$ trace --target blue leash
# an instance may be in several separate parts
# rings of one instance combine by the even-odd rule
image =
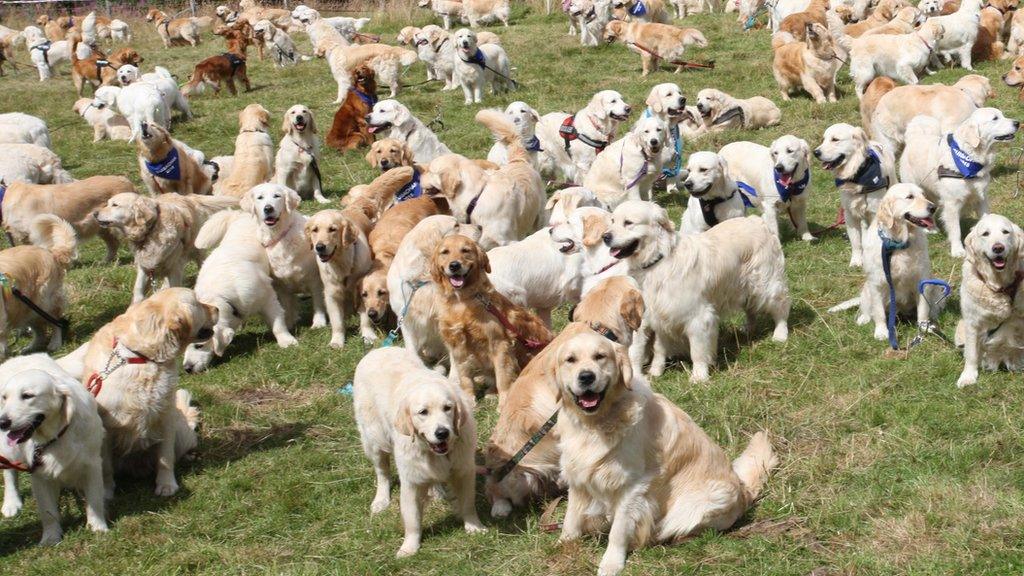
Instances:
[[[929,308],[929,320],[918,325],[918,332],[908,345],[908,349],[916,346],[920,344],[928,333],[933,333],[955,348],[955,343],[947,336],[938,329],[937,318],[940,306],[952,293],[952,288],[947,282],[937,279],[927,279],[919,282],[918,287],[918,293],[927,298],[925,292],[929,286],[935,286],[941,288],[942,294],[934,303],[928,300]]]
[[[898,312],[895,286],[892,280],[891,271],[891,260],[893,253],[899,250],[905,249],[909,246],[909,241],[901,242],[896,241],[890,238],[879,228],[878,233],[882,241],[881,251],[882,265],[885,278],[889,291],[889,305],[887,319],[888,340],[890,347],[894,350],[899,350],[899,341],[896,326]]]

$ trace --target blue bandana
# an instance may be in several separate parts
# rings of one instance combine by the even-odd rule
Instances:
[[[883,174],[881,160],[874,151],[869,149],[867,158],[852,179],[847,180],[835,178],[835,185],[838,187],[844,184],[849,183],[856,184],[862,187],[861,193],[865,194],[888,188],[889,184],[888,178]]]
[[[635,4],[627,12],[632,16],[639,17],[644,17],[647,13],[647,8],[643,0],[636,0]]]
[[[469,60],[463,59],[464,62],[477,65],[482,69],[486,68],[486,60],[482,51],[479,47],[475,53]]]
[[[2,209],[2,205],[3,201],[7,188],[6,184],[0,180],[0,222],[2,222],[3,213]]]
[[[543,151],[539,138],[535,135],[528,140],[524,141],[524,147],[527,151],[534,152],[539,152]]]
[[[780,182],[781,174],[776,170],[774,170],[774,181],[776,189],[780,197],[783,202],[789,202],[792,197],[798,196],[804,192],[810,181],[810,170],[808,169],[805,173],[804,177],[798,182],[791,182],[787,187]]]
[[[145,165],[148,171],[151,175],[173,181],[178,181],[181,177],[178,148],[172,147],[168,155],[161,161],[154,163],[145,161]]]
[[[746,208],[753,208],[755,207],[750,198],[751,197],[757,197],[756,189],[744,182],[736,181],[736,183],[739,188],[741,193],[740,196]]]
[[[966,179],[972,179],[976,177],[984,167],[984,164],[978,162],[968,153],[962,150],[956,142],[952,133],[949,133],[946,139],[950,149],[952,158],[957,171],[959,172],[959,177]],[[954,174],[953,177],[958,177]]]
[[[398,191],[395,196],[396,202],[400,202],[411,199],[420,197],[423,193],[420,181],[420,173],[414,168],[412,178],[408,184]]]
[[[353,87],[349,89],[356,94],[356,96],[365,103],[368,107],[372,108],[377,103],[378,99],[375,95],[371,95],[363,92]]]

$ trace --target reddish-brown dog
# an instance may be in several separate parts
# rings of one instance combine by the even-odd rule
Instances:
[[[331,128],[326,138],[327,145],[340,151],[350,150],[362,146],[367,146],[373,143],[374,137],[368,130],[365,118],[369,114],[377,100],[377,88],[374,70],[364,65],[356,68],[352,74],[352,85],[345,100],[335,114]]]

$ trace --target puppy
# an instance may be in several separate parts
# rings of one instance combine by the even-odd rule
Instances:
[[[516,84],[511,78],[511,71],[508,57],[503,48],[497,44],[478,45],[476,33],[464,28],[457,31],[454,36],[456,51],[453,72],[453,81],[462,87],[466,105],[482,102],[484,89],[489,85],[495,95],[516,89]]]
[[[368,130],[372,135],[387,130],[385,137],[397,140],[408,145],[413,151],[415,162],[428,163],[439,156],[452,153],[429,128],[418,119],[402,104],[394,100],[383,100],[374,105],[371,112],[366,118]]]
[[[327,326],[325,310],[323,287],[313,253],[308,247],[303,230],[307,218],[297,210],[301,199],[295,191],[279,184],[265,183],[252,188],[241,198],[240,207],[243,212],[250,214],[259,221],[256,238],[266,251],[278,294],[289,316],[293,316],[296,310],[297,295],[301,293],[310,294],[314,312],[311,328],[319,328]]]
[[[373,464],[376,476],[376,494],[371,505],[371,514],[383,512],[390,504],[391,474],[390,460],[393,455],[398,473],[401,494],[400,507],[404,528],[404,540],[396,555],[404,558],[415,554],[420,549],[422,512],[427,502],[430,488],[436,485],[448,486],[455,497],[455,512],[462,520],[465,531],[471,534],[486,531],[477,516],[475,505],[475,471],[474,456],[477,432],[473,414],[472,400],[438,374],[424,366],[411,352],[394,347],[372,350],[358,364],[353,381],[353,401],[357,424],[364,451]]]
[[[779,237],[778,216],[781,208],[785,209],[799,236],[805,241],[812,241],[816,238],[809,232],[806,216],[806,209],[809,195],[811,150],[809,144],[804,140],[791,135],[785,135],[773,141],[769,148],[750,142],[734,142],[722,147],[719,154],[728,167],[729,175],[736,181],[741,193],[745,195],[751,206],[762,210],[765,222],[774,235]]]
[[[582,182],[597,154],[613,140],[619,124],[628,119],[632,109],[620,93],[613,90],[604,90],[595,94],[584,108],[574,114],[568,114],[557,112],[543,115],[535,130],[541,142],[542,151],[538,157],[541,168],[541,174],[548,178],[561,177],[570,182]]]
[[[609,43],[619,40],[632,51],[640,55],[642,64],[642,78],[647,76],[658,69],[662,60],[675,65],[677,74],[684,69],[683,64],[679,63],[687,46],[707,47],[708,42],[699,30],[691,28],[680,28],[667,24],[636,22],[625,22],[618,20],[611,20],[606,26],[604,32],[604,40]]]
[[[200,255],[194,246],[195,236],[207,219],[218,211],[238,206],[237,199],[229,197],[210,197],[191,194],[164,194],[154,197],[143,196],[133,192],[116,194],[108,200],[105,206],[93,214],[101,227],[117,231],[131,243],[136,267],[136,273],[132,303],[138,303],[145,298],[147,286],[155,286],[162,281],[165,287],[182,286],[185,266],[188,260],[200,261]]]
[[[516,101],[507,106],[504,113],[515,126],[526,150],[530,155],[532,165],[538,168],[537,153],[541,151],[541,144],[539,139],[536,135],[536,125],[540,118],[539,113],[524,102]],[[500,142],[495,142],[488,153],[487,160],[499,166],[508,163],[508,151],[505,145]]]
[[[196,297],[202,302],[218,309],[218,320],[209,337],[192,343],[185,351],[182,364],[183,371],[190,374],[199,373],[207,369],[215,357],[223,356],[238,330],[246,319],[253,316],[260,316],[271,330],[280,349],[295,346],[298,342],[290,331],[285,311],[275,291],[267,252],[256,239],[258,225],[255,219],[238,211],[222,211],[212,216],[200,229],[194,242],[197,249],[212,249],[200,266],[195,285]]]
[[[315,122],[311,111],[305,105],[294,105],[285,113],[282,124],[282,139],[275,159],[274,182],[296,190],[303,198],[313,197],[318,203],[329,203],[328,199],[323,196],[321,176],[318,161],[320,143]]]
[[[996,142],[1013,140],[1020,123],[1005,117],[1002,112],[994,108],[979,108],[950,133],[943,134],[940,123],[933,118],[918,116],[907,126],[905,147],[900,159],[900,180],[920,185],[929,197],[938,203],[942,211],[940,218],[950,242],[951,254],[955,257],[963,257],[965,253],[961,238],[960,216],[964,210],[974,210],[983,217],[988,211],[987,190],[992,177],[992,169],[995,159],[993,147]]]
[[[3,216],[3,226],[13,244],[25,244],[31,240],[34,222],[40,214],[51,214],[63,220],[72,226],[79,242],[97,235],[103,240],[107,248],[106,262],[113,262],[116,257],[119,243],[116,235],[99,227],[92,215],[94,211],[100,208],[112,197],[123,192],[134,192],[134,187],[128,179],[120,176],[95,176],[67,184],[38,185],[17,182],[8,186],[0,204]]]
[[[840,195],[841,205],[845,218],[846,231],[851,244],[850,267],[861,267],[863,263],[862,238],[868,231],[868,225],[874,219],[880,200],[889,186],[896,183],[895,160],[892,151],[876,142],[869,141],[865,130],[843,123],[830,126],[824,133],[822,144],[812,152],[825,169],[832,172]]]
[[[325,143],[332,148],[342,152],[364,146],[370,146],[374,141],[374,136],[370,133],[366,118],[378,100],[375,75],[371,67],[361,66],[355,69],[352,74],[352,87],[339,109],[335,112],[331,128],[325,139]]]
[[[697,108],[711,132],[720,132],[730,128],[759,129],[776,125],[781,121],[781,111],[773,102],[766,98],[757,96],[744,100],[735,98],[721,91],[714,89],[704,89],[697,93]]]
[[[976,384],[980,367],[995,371],[1002,365],[1015,372],[1024,366],[1020,343],[1021,314],[1016,303],[1024,273],[1021,258],[1023,232],[1017,225],[1001,215],[989,214],[981,218],[967,236],[965,257],[962,267],[962,281],[960,291],[961,318],[956,329],[956,343],[963,346],[965,365],[956,383],[958,388]]]
[[[93,142],[98,142],[106,139],[128,141],[131,137],[131,128],[124,117],[106,105],[97,108],[93,99],[87,98],[79,98],[71,108],[84,119],[94,130]]]
[[[930,20],[921,26],[919,30],[911,34],[893,35],[873,35],[851,39],[849,59],[850,75],[854,82],[858,98],[862,97],[867,86],[876,76],[888,76],[903,84],[917,84],[919,74],[926,68],[939,42],[945,34],[945,29],[942,24]]]
[[[774,323],[773,340],[783,343],[788,337],[789,294],[784,271],[784,260],[780,243],[760,218],[751,217],[730,219],[699,235],[677,235],[664,209],[647,202],[626,202],[615,209],[611,226],[603,237],[612,258],[627,261],[630,273],[641,284],[646,310],[643,328],[637,331],[631,350],[635,372],[640,373],[640,363],[648,344],[648,331],[655,335],[656,344],[650,371],[653,377],[662,375],[666,358],[687,348],[693,363],[690,382],[705,382],[717,354],[717,338],[720,319],[733,310],[744,308],[747,315],[748,331],[752,332],[759,314],[768,314]],[[678,294],[688,294],[692,297],[680,299]]]
[[[33,494],[36,500],[43,529],[40,545],[56,545],[62,538],[59,500],[62,487],[78,490],[84,498],[87,524],[92,532],[107,532],[103,470],[104,459],[102,450],[105,433],[95,400],[76,379],[66,373],[48,355],[39,354],[11,360],[0,366],[0,431],[5,436],[0,455],[14,466],[5,472],[6,485],[4,499],[4,516],[10,516],[22,506],[13,481],[15,469],[31,473]]]
[[[692,235],[704,232],[726,220],[745,216],[747,206],[750,202],[730,175],[728,163],[724,158],[713,152],[702,151],[691,154],[687,163],[687,175],[684,181],[684,186],[690,196],[686,209],[681,218],[680,225],[680,234]]]
[[[147,22],[153,22],[166,49],[176,45],[188,44],[194,47],[198,45],[200,41],[199,27],[194,18],[177,18],[173,19],[163,12],[153,7],[148,12],[145,18]]]
[[[773,74],[781,92],[784,101],[789,101],[791,94],[798,88],[803,89],[819,104],[829,101],[834,103],[837,99],[835,85],[835,78],[842,64],[837,51],[836,43],[825,26],[818,24],[811,24],[806,29],[803,41],[798,41],[794,38],[785,34],[774,35],[772,39],[773,59]]]
[[[137,142],[138,160],[141,178],[151,194],[160,195],[167,193],[190,194],[209,194],[213,188],[211,178],[192,154],[187,146],[171,137],[167,130],[160,125],[143,123],[140,128],[140,137]]]
[[[246,194],[252,187],[270,180],[274,164],[274,145],[269,133],[270,113],[259,104],[249,104],[239,114],[239,133],[235,141],[234,166],[230,175],[218,181],[213,188],[213,194],[233,196],[239,198]]]
[[[10,285],[52,317],[58,319],[62,318],[65,305],[64,280],[66,272],[77,255],[75,231],[67,222],[51,214],[41,214],[30,221],[28,245],[16,246],[0,251],[0,271]],[[31,327],[33,336],[32,342],[21,352],[55,351],[62,345],[63,329],[53,325],[37,312],[31,309],[12,293],[11,289],[4,289],[0,309],[0,361],[8,356],[8,337],[11,331]],[[47,333],[52,330],[52,336],[47,340]]]
[[[487,255],[478,244],[463,236],[449,236],[438,245],[431,261],[431,276],[437,287],[435,302],[438,312],[438,326],[452,362],[451,380],[458,383],[466,394],[472,396],[478,380],[495,389],[499,395],[506,393],[524,365],[552,339],[552,334],[534,314],[514,304],[495,290],[486,275],[491,271]]]
[[[857,324],[874,323],[874,338],[883,341],[890,337],[886,315],[912,314],[919,325],[929,320],[929,301],[917,290],[921,281],[930,278],[931,272],[926,231],[934,227],[933,217],[936,207],[926,198],[922,189],[915,184],[895,184],[889,189],[880,202],[877,214],[864,240],[865,264],[865,279],[860,298],[833,308],[829,312],[837,312],[846,308],[849,303],[858,302],[861,310]],[[889,310],[891,294],[895,296],[897,312]],[[886,275],[885,266],[890,269],[891,286]]]
[[[560,397],[561,415],[559,426],[562,473],[568,487],[568,503],[560,540],[567,543],[610,524],[608,546],[599,565],[599,574],[613,576],[622,572],[629,549],[657,542],[670,542],[708,529],[726,530],[742,517],[760,495],[768,475],[778,462],[765,432],[756,433],[743,453],[731,463],[722,449],[684,412],[668,399],[653,392],[647,382],[631,369],[625,348],[597,334],[584,332],[561,344],[557,349],[555,378]]]
[[[651,116],[641,118],[630,132],[619,140],[614,142],[597,155],[583,182],[584,187],[593,191],[601,202],[613,208],[626,200],[651,200],[652,188],[655,181],[661,174],[663,159],[661,153],[668,139],[667,125],[658,118]]]

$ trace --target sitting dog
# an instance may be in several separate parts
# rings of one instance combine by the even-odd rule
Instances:
[[[752,204],[731,176],[728,162],[721,156],[713,152],[703,151],[691,154],[687,163],[687,176],[684,180],[684,185],[690,197],[680,222],[680,234],[692,235],[704,232],[726,220],[745,216],[747,205]]]
[[[663,160],[661,152],[668,139],[668,126],[661,120],[653,116],[647,116],[640,119],[629,133],[611,144],[597,155],[583,181],[583,186],[592,191],[602,203],[612,208],[627,200],[651,200],[652,188],[655,181],[661,174]]]
[[[269,133],[270,113],[259,104],[249,104],[239,114],[239,133],[235,141],[235,149],[231,174],[218,180],[213,189],[213,194],[233,196],[239,198],[245,195],[252,187],[270,180],[273,174],[274,158],[274,145]]]
[[[320,145],[316,125],[311,111],[305,105],[292,105],[285,114],[282,123],[282,137],[275,161],[274,181],[295,190],[305,199],[312,198],[321,203],[330,202],[322,193],[323,184],[318,161]]]
[[[138,161],[141,178],[151,194],[158,195],[167,193],[190,194],[209,194],[212,189],[212,178],[204,169],[202,164],[185,144],[172,138],[166,129],[156,124],[143,123],[140,128],[141,138],[137,139]]]
[[[364,146],[370,146],[374,141],[374,136],[370,133],[366,118],[373,109],[378,100],[375,75],[372,69],[366,66],[359,66],[352,72],[352,86],[344,101],[334,115],[332,125],[325,139],[325,143],[332,148],[342,152]]]
[[[574,114],[556,112],[543,115],[535,130],[543,148],[538,157],[541,174],[548,178],[561,177],[571,182],[581,183],[597,154],[606,148],[614,138],[619,124],[627,120],[632,109],[620,93],[613,90],[602,90],[594,95],[585,107]]]

